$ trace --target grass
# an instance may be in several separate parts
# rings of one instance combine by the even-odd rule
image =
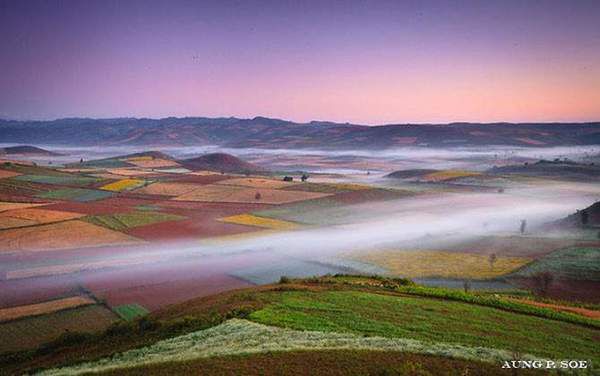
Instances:
[[[425,250],[414,250],[408,251],[388,250],[379,252],[361,253],[357,257],[360,261],[367,262],[387,269],[391,274],[409,278],[426,277],[483,279],[494,278],[507,274],[521,267],[531,261],[531,258],[519,257],[497,257],[492,266],[488,256],[478,254]]]
[[[101,179],[90,177],[74,175],[60,175],[56,176],[46,175],[23,175],[12,178],[16,180],[36,183],[56,185],[69,185],[84,186],[92,184],[97,182],[101,180]]]
[[[600,281],[600,248],[569,248],[553,252],[537,260],[515,273],[516,276],[530,276],[539,272],[550,272],[559,277],[568,278],[579,280]]]
[[[112,192],[97,190],[86,189],[78,188],[65,188],[63,189],[54,190],[37,195],[37,197],[42,198],[48,199],[69,200],[82,202],[95,201],[112,196]]]
[[[561,322],[453,301],[442,301],[417,297],[401,297],[354,291],[330,291],[321,293],[301,291],[286,291],[271,295],[274,303],[250,314],[249,318],[256,322],[299,330],[353,333],[359,335],[411,339],[504,349],[553,358],[576,358],[600,360],[600,350],[594,345],[600,332],[596,329],[587,328],[569,323]]]
[[[113,311],[119,315],[123,319],[126,321],[132,321],[137,318],[147,315],[150,312],[146,308],[136,303],[128,304],[122,305],[115,307],[113,307]]]
[[[401,351],[416,353],[447,356],[454,358],[492,362],[511,359],[511,353],[507,351],[477,347],[473,348],[454,344],[424,342],[410,339],[387,337],[367,337],[350,333],[342,333],[293,330],[267,326],[240,319],[233,319],[215,327],[160,341],[150,346],[125,352],[92,362],[42,372],[41,375],[54,375],[76,373],[94,373],[125,368],[170,362],[179,362],[208,357],[258,353],[268,353],[276,351],[345,349],[362,350]],[[524,359],[533,359],[528,355],[524,355]]]
[[[145,184],[145,180],[131,179],[123,179],[118,181],[104,185],[100,189],[117,192],[121,192],[121,191],[134,189],[141,186]]]
[[[168,221],[172,221],[184,219],[186,217],[172,214],[148,211],[134,211],[136,212],[124,213],[120,213],[108,215],[91,215],[82,219],[90,223],[106,227],[113,230],[121,231],[132,228]]]
[[[249,214],[242,214],[226,217],[221,219],[222,222],[245,225],[258,227],[279,230],[292,230],[298,228],[298,224],[286,221],[262,217],[257,216]]]

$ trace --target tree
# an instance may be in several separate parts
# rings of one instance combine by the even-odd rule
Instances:
[[[80,160],[80,164],[83,164],[84,160],[82,157]]]
[[[256,200],[260,200],[262,197],[261,193],[260,192],[256,192],[255,197]]]
[[[534,293],[544,297],[548,294],[550,288],[554,280],[554,277],[552,273],[548,271],[544,271],[536,273],[532,276],[532,280]]]
[[[493,270],[495,262],[497,261],[497,255],[495,253],[491,253],[493,254],[490,254],[488,260],[490,264],[490,268]]]
[[[469,292],[471,288],[471,281],[468,279],[467,279],[463,281],[463,288],[465,293],[469,293]]]
[[[304,182],[307,180],[308,180],[309,176],[307,174],[303,174],[301,177],[301,181]]]
[[[588,224],[589,220],[589,215],[587,211],[586,210],[582,210],[580,213],[581,224],[585,226]]]
[[[524,218],[522,221],[521,219],[520,232],[522,234],[524,234],[526,230],[527,222]]]

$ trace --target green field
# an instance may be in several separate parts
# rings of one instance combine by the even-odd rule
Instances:
[[[518,271],[513,275],[522,277],[529,276],[539,272],[550,272],[554,275],[559,277],[579,280],[600,281],[600,248],[569,248],[553,252],[537,260]]]
[[[123,319],[127,321],[131,321],[136,318],[144,316],[150,312],[146,308],[136,303],[128,304],[122,305],[115,307],[113,307],[113,311],[119,315]]]
[[[90,223],[103,226],[113,230],[122,231],[127,229],[161,222],[185,219],[185,217],[171,214],[148,211],[136,211],[136,212],[112,214],[113,215],[100,215],[88,216],[83,219]]]
[[[599,330],[561,322],[466,303],[416,297],[400,297],[352,291],[335,291],[319,293],[300,291],[272,293],[273,303],[251,314],[249,319],[263,324],[286,327],[294,329],[333,332],[347,332],[370,336],[397,337],[437,342],[458,343],[471,346],[479,346],[516,351],[554,358],[577,356],[600,361],[600,348],[593,346],[600,334]]]
[[[86,189],[78,188],[66,188],[49,191],[36,196],[40,198],[52,199],[67,200],[83,202],[94,201],[109,197],[113,195],[113,192],[97,190]]]
[[[25,181],[44,184],[59,185],[67,185],[86,186],[102,180],[100,179],[91,177],[74,175],[59,175],[55,176],[47,175],[22,175],[13,178],[16,180]]]

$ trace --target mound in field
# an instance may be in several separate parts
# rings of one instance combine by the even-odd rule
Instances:
[[[173,200],[185,201],[226,202],[276,204],[280,204],[319,198],[328,196],[329,194],[309,192],[271,189],[259,189],[234,186],[212,184],[206,185],[177,197]]]
[[[31,227],[3,230],[0,234],[0,252],[37,251],[82,248],[105,245],[128,244],[134,244],[140,242],[139,240],[130,236],[82,221],[78,220],[68,221]]]
[[[239,173],[243,174],[252,173],[262,173],[266,172],[266,169],[244,161],[232,155],[223,153],[211,153],[213,154],[208,154],[195,158],[184,160],[180,162],[183,167],[193,171],[204,170],[229,173]]]
[[[63,154],[61,154],[33,146],[27,145],[20,146],[14,146],[10,147],[0,148],[0,155],[21,155],[42,156],[59,156]]]

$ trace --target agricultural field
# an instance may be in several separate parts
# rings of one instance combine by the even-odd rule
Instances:
[[[390,275],[408,278],[418,278],[429,277],[463,279],[493,279],[510,273],[531,262],[531,258],[501,256],[492,259],[488,256],[470,253],[449,252],[429,250],[385,250],[383,251],[373,251],[354,254],[357,260],[373,264],[386,269]]]
[[[99,189],[118,192],[135,189],[147,183],[143,180],[133,179],[123,179],[118,181],[104,185]]]
[[[42,315],[23,318],[8,322],[0,323],[0,353],[7,352],[34,349],[43,344],[55,340],[66,332],[81,333],[96,333],[104,330],[119,319],[113,312],[102,306],[94,304],[95,305],[87,305],[69,309],[62,310]]]
[[[545,272],[549,272],[558,277],[562,278],[600,282],[600,248],[566,248],[551,253],[533,262],[515,273],[516,277],[530,277],[536,273]]]
[[[21,175],[21,174],[17,172],[4,170],[0,169],[0,179],[9,178]]]
[[[201,187],[182,195],[176,197],[175,200],[184,201],[217,202],[248,203],[281,204],[298,201],[302,201],[324,197],[328,196],[328,194],[311,192],[296,191],[260,188],[249,188],[237,186],[212,184]]]
[[[136,303],[128,304],[113,307],[113,311],[118,315],[125,321],[131,321],[137,318],[147,315],[149,311],[140,305]]]
[[[466,294],[456,294],[444,289],[425,289],[397,284],[392,280],[363,277],[341,276],[289,281],[275,285],[228,292],[168,307],[147,317],[162,329],[138,334],[134,332],[115,337],[98,338],[97,344],[81,353],[81,346],[63,348],[60,358],[47,357],[33,364],[49,369],[42,374],[51,375],[78,372],[108,372],[112,374],[135,374],[154,371],[172,373],[178,370],[198,370],[204,366],[235,369],[233,363],[247,359],[271,359],[275,367],[284,367],[276,360],[281,357],[296,367],[297,355],[302,353],[301,359],[319,359],[340,351],[349,353],[357,364],[341,366],[360,369],[392,365],[397,356],[420,361],[404,365],[411,371],[420,363],[419,369],[437,369],[443,364],[471,370],[477,374],[493,374],[502,360],[513,359],[515,352],[522,359],[562,359],[571,355],[597,362],[600,358],[600,353],[594,345],[600,326],[568,313],[555,313],[549,309],[510,302],[501,298],[489,298]],[[366,363],[357,361],[355,354],[369,354]],[[374,354],[379,354],[383,363],[371,364]],[[216,312],[222,313],[224,318],[212,321]],[[173,334],[163,337],[166,328],[173,328]],[[18,365],[21,372],[27,368],[27,361]],[[489,364],[491,373],[483,372]],[[184,322],[190,327],[181,331]]]
[[[223,222],[230,223],[253,226],[277,230],[292,230],[298,228],[298,224],[291,222],[284,221],[247,214],[241,214],[239,215],[231,216],[221,219]]]
[[[5,229],[30,226],[65,221],[82,217],[82,214],[62,211],[51,210],[36,208],[24,208],[22,209],[16,209],[5,211],[0,213],[0,230]]]
[[[94,215],[85,217],[83,220],[93,224],[105,227],[112,230],[123,231],[132,228],[170,221],[176,221],[185,219],[185,217],[172,214],[149,211],[133,211],[133,212],[113,214],[114,215]]]
[[[0,309],[0,322],[9,321],[25,317],[47,314],[63,310],[82,306],[86,305],[95,304],[95,301],[87,297],[79,296],[64,298],[46,302],[22,306]]]
[[[113,193],[108,191],[97,190],[77,188],[62,188],[47,192],[37,195],[37,197],[44,199],[69,200],[83,202],[94,201],[102,199],[109,197],[113,195]]]
[[[4,230],[0,233],[0,254],[4,252],[33,251],[42,251],[78,248],[96,247],[101,245],[134,244],[139,242],[139,240],[130,236],[79,220],[68,221],[29,227]]]
[[[156,182],[138,189],[134,192],[151,195],[172,196],[179,196],[192,191],[202,186],[200,184],[177,182]]]
[[[57,185],[78,186],[87,186],[100,181],[100,179],[91,177],[75,175],[52,175],[48,176],[40,175],[22,175],[14,178],[15,180],[22,181],[45,184]]]
[[[480,173],[460,170],[446,170],[442,171],[438,171],[430,173],[422,177],[423,180],[427,182],[437,182],[446,181],[454,179],[461,178],[476,176],[480,175]]]
[[[15,202],[0,202],[0,212],[2,212],[17,209],[22,209],[46,205],[47,204],[41,203],[37,203]]]
[[[236,178],[221,180],[215,183],[216,184],[230,185],[252,188],[281,189],[280,188],[294,187],[299,183],[288,182],[281,180],[277,180],[254,177],[250,178]]]

